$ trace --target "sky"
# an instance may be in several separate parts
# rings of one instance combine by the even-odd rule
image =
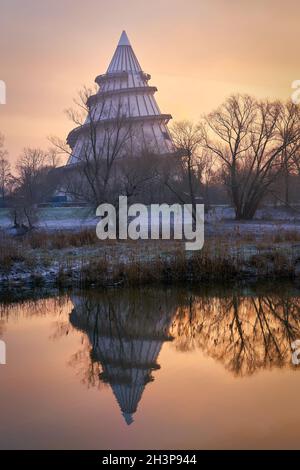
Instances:
[[[158,87],[157,100],[162,112],[172,114],[174,120],[188,119],[198,121],[203,114],[213,110],[232,93],[249,93],[259,97],[287,99],[292,95],[291,83],[300,78],[300,43],[299,36],[300,0],[154,0],[150,2],[135,0],[0,0],[0,79],[6,83],[6,105],[0,105],[0,132],[4,134],[11,161],[15,162],[25,146],[49,148],[48,136],[54,135],[65,138],[73,126],[66,116],[64,111],[72,105],[73,98],[84,85],[92,86],[97,75],[105,73],[122,31],[126,31],[142,68],[153,76],[150,84]]]

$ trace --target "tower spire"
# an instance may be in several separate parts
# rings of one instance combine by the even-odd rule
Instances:
[[[118,46],[131,46],[131,45],[125,30],[124,29],[120,37],[119,41]]]
[[[127,35],[124,30],[121,35],[116,49],[107,71],[109,73],[128,72],[132,72],[134,73],[142,71],[141,67],[131,45]]]

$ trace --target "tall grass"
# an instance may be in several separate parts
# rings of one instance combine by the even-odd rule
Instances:
[[[9,272],[12,267],[15,263],[22,262],[28,262],[29,260],[28,254],[26,253],[21,245],[9,237],[4,235],[5,234],[0,234],[0,269],[4,272]]]
[[[53,232],[39,231],[35,231],[31,232],[24,237],[23,243],[33,249],[46,249],[50,250],[55,249],[61,249],[71,247],[80,247],[84,246],[97,244],[99,241],[96,235],[95,230],[91,229],[84,229],[82,230],[73,232],[71,231],[57,231]]]
[[[48,232],[44,231],[32,232],[23,237],[12,238],[0,233],[0,273],[7,275],[13,273],[16,267],[21,266],[21,272],[30,271],[32,280],[36,285],[51,272],[51,278],[60,287],[76,285],[84,286],[102,286],[137,285],[155,283],[200,282],[227,281],[249,277],[263,278],[268,277],[293,277],[300,269],[300,248],[296,243],[300,234],[295,230],[261,236],[258,241],[252,234],[233,233],[230,237],[223,235],[213,235],[205,241],[204,248],[198,252],[186,252],[182,241],[98,241],[94,229],[86,229],[77,232],[65,231]]]

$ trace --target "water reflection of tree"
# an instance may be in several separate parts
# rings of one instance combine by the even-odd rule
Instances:
[[[175,336],[174,346],[182,351],[188,351],[198,347],[211,357],[221,362],[230,371],[237,375],[249,375],[262,368],[281,367],[291,365],[291,342],[295,339],[300,338],[300,297],[293,297],[274,295],[261,295],[254,297],[235,294],[225,297],[194,296],[189,298],[189,306],[179,307],[170,332]]]
[[[0,339],[2,338],[5,330],[5,322],[2,320],[0,320]]]
[[[291,343],[300,337],[300,298],[287,292],[275,295],[270,293],[264,294],[250,295],[240,292],[217,295],[212,291],[197,294],[182,290],[170,290],[168,295],[162,291],[153,291],[149,289],[141,291],[116,291],[91,297],[90,295],[81,297],[71,316],[71,322],[85,333],[83,340],[83,350],[73,356],[71,363],[81,370],[82,381],[90,386],[101,383],[112,383],[116,379],[105,372],[107,356],[103,355],[104,342],[99,349],[99,338],[104,337],[111,339],[105,343],[106,353],[113,347],[120,359],[127,354],[123,345],[139,337],[147,338],[146,331],[151,331],[152,341],[162,331],[165,337],[161,339],[160,347],[166,339],[175,338],[174,347],[183,352],[199,349],[209,356],[221,362],[227,370],[239,376],[250,375],[259,370],[275,367],[291,367]],[[136,352],[132,350],[126,359],[134,369]],[[148,377],[145,383],[153,379],[152,372],[155,368],[148,364]],[[124,371],[128,364],[122,363]],[[165,312],[169,312],[166,319]]]
[[[66,336],[77,330],[81,331],[81,348],[71,356],[70,364],[75,368],[84,384],[90,387],[110,385],[125,414],[125,419],[131,420],[127,409],[135,410],[147,383],[153,380],[153,371],[159,368],[158,355],[164,342],[174,339],[173,344],[176,349],[183,352],[199,349],[222,364],[229,371],[239,376],[249,375],[261,369],[269,369],[273,367],[291,367],[291,343],[296,339],[300,339],[300,297],[298,292],[289,288],[285,290],[281,288],[280,293],[263,289],[256,293],[250,293],[243,290],[218,291],[204,288],[197,292],[192,292],[187,289],[151,289],[113,290],[100,293],[83,292],[78,295],[65,296],[14,303],[0,303],[0,337],[9,318],[17,319],[23,316],[45,316],[53,315],[52,339]],[[73,310],[69,319],[69,312],[73,305]],[[127,397],[123,394],[124,388],[128,393]]]
[[[78,377],[80,377],[80,382],[88,387],[86,388],[95,388],[101,389],[107,385],[102,381],[100,377],[102,371],[100,363],[95,361],[91,358],[91,354],[90,345],[88,338],[84,335],[82,335],[81,340],[82,345],[80,349],[73,354],[68,364],[75,369],[76,369]]]

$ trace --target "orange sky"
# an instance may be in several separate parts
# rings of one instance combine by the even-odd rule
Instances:
[[[125,29],[143,69],[152,75],[151,84],[158,86],[157,100],[162,112],[171,113],[174,119],[188,118],[196,120],[205,112],[212,110],[229,94],[235,92],[248,92],[260,97],[277,97],[287,99],[291,94],[291,82],[300,78],[299,62],[300,58],[299,23],[300,17],[300,1],[295,0],[154,0],[150,2],[136,0],[1,0],[0,11],[0,79],[7,83],[7,105],[0,105],[0,132],[4,133],[11,160],[15,161],[24,146],[49,147],[47,137],[54,134],[64,138],[72,127],[63,111],[72,105],[72,99],[83,85],[92,85],[96,75],[105,72],[121,33]]]

